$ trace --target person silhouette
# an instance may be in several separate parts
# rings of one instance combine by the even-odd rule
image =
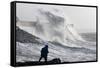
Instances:
[[[44,45],[46,46],[42,48],[41,51],[41,56],[39,60],[39,63],[43,57],[46,63],[47,61],[47,57],[49,52],[48,49],[48,45]]]

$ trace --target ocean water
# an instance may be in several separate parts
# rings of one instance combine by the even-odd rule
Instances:
[[[86,41],[95,42],[96,42],[96,33],[91,33],[93,32],[89,33],[80,33],[80,34]]]
[[[86,61],[95,61],[96,59],[96,39],[95,41],[96,37],[95,34],[87,33],[89,34],[86,33],[82,34],[81,34],[84,39],[86,39],[87,42],[84,42],[86,44],[82,44],[84,43],[82,42],[79,43],[70,41],[72,42],[70,42],[69,41],[67,45],[63,45],[59,43],[55,42],[48,42],[49,49],[48,60],[48,61],[53,59],[56,58],[60,58],[61,60],[61,62],[71,62]],[[36,39],[38,42],[36,43],[26,43],[16,42],[16,47],[17,53],[16,58],[17,62],[21,62],[34,61],[38,61],[40,57],[40,53],[42,46],[43,48],[45,44],[43,43],[46,42],[40,39]],[[72,46],[69,45],[74,45]],[[39,42],[39,44],[37,43]],[[43,59],[42,61],[44,61]]]

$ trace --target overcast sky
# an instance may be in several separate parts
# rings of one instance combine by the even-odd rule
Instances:
[[[20,20],[25,21],[35,21],[36,17],[33,15],[37,14],[36,10],[35,12],[34,9],[39,8],[40,8],[52,11],[53,10],[49,8],[54,8],[56,12],[57,10],[56,11],[57,8],[62,10],[63,12],[62,14],[60,11],[59,15],[63,14],[65,16],[66,20],[69,20],[72,24],[73,22],[74,26],[78,32],[95,32],[96,30],[96,8],[88,7],[80,7],[68,6],[64,6],[52,5],[48,5],[44,6],[46,5],[35,4],[21,3],[17,3],[17,16]]]

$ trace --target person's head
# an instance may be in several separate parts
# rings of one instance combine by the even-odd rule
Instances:
[[[46,48],[48,48],[48,45],[45,45]]]

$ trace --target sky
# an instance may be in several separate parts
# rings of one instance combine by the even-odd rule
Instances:
[[[55,9],[56,12],[59,10],[56,9],[59,9],[63,12],[60,12],[56,13],[54,12],[56,15],[60,16],[64,16],[65,20],[66,18],[67,23],[71,23],[74,24],[75,29],[79,32],[96,32],[96,8],[88,7],[80,7],[70,6],[66,6],[52,5],[47,5],[33,4],[21,3],[17,3],[17,17],[22,21],[35,21],[36,19],[36,15],[38,14],[37,11],[36,11],[33,9],[39,8],[50,11],[53,11],[55,10],[52,10],[52,8]]]

